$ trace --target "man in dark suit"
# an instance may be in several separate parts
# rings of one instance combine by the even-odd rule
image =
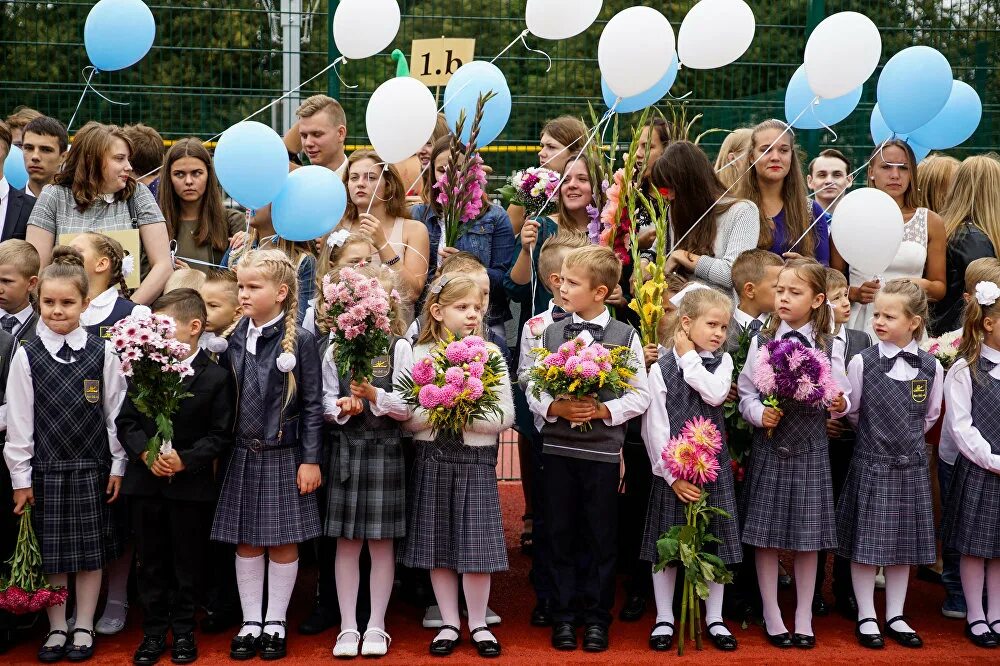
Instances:
[[[130,457],[121,493],[129,496],[137,542],[139,591],[144,613],[143,625],[144,637],[134,656],[134,664],[154,664],[166,649],[166,635],[169,628],[173,634],[172,660],[176,663],[189,663],[198,657],[194,638],[195,610],[200,590],[204,589],[204,567],[217,494],[213,464],[230,445],[236,401],[228,386],[228,373],[213,362],[197,345],[207,314],[199,293],[190,289],[177,289],[161,297],[153,305],[154,312],[171,316],[177,324],[176,339],[190,345],[193,354],[186,359],[192,373],[182,381],[190,396],[184,399],[172,420],[174,428],[171,452],[161,453],[148,465],[147,442],[157,431],[154,421],[141,413],[128,398],[116,421],[120,440]]]
[[[3,164],[10,150],[12,139],[10,130],[5,123],[0,122],[0,242],[13,238],[25,240],[28,219],[34,206],[35,200],[25,194],[23,189],[19,189],[12,187],[3,175]]]

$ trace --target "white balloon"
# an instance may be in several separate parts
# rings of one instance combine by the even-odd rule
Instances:
[[[570,38],[583,32],[592,25],[597,18],[602,8],[602,0],[528,0],[526,8],[526,24],[531,33],[540,38],[552,40],[560,40]]]
[[[657,10],[643,6],[633,6],[618,13],[607,23],[601,35],[598,48],[598,59],[600,71],[612,92],[619,97],[627,98],[649,90],[665,75],[671,64],[675,51],[675,40],[672,27],[667,19]]]
[[[333,24],[333,38],[340,53],[349,59],[355,60],[367,58],[380,52],[392,43],[398,33],[401,17],[397,0],[341,0],[336,8]]]
[[[437,109],[434,97],[424,84],[412,77],[396,77],[383,82],[370,97],[366,112],[366,128],[369,139],[378,155],[387,163],[398,163],[416,154],[432,134],[437,120]],[[405,121],[401,123],[401,112],[405,117]]]
[[[811,88],[818,96],[825,98],[841,97],[864,83],[874,72],[878,65],[881,53],[881,37],[877,26],[865,15],[855,12],[842,12],[832,15],[818,24],[811,34],[805,48],[804,61],[808,81]]]
[[[867,187],[850,191],[838,204],[832,217],[831,230],[832,238],[840,255],[856,271],[869,276],[875,276],[885,271],[895,258],[902,242],[904,222],[900,208],[889,194],[872,187]]]
[[[693,69],[714,69],[730,64],[743,55],[751,45],[755,32],[755,19],[752,9],[742,0],[702,0],[691,8],[683,20],[677,37],[679,62],[685,67]]]

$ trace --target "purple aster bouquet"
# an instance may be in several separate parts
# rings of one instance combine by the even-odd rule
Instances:
[[[771,340],[758,350],[753,376],[753,383],[763,397],[762,404],[781,411],[781,402],[790,400],[816,407],[827,407],[840,395],[841,389],[834,380],[829,360],[820,350],[808,347],[795,339]],[[768,429],[768,436],[773,435],[773,429]]]

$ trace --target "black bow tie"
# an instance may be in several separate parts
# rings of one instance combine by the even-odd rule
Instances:
[[[722,361],[722,355],[714,355],[711,357],[701,357],[702,364],[708,371],[714,373],[715,371],[720,365]]]
[[[8,333],[12,333],[14,328],[20,323],[17,317],[13,315],[4,315],[0,320],[0,326],[4,331]]]
[[[759,319],[755,318],[748,323],[747,328],[750,332],[755,333],[759,331],[763,326],[763,322]]]
[[[588,322],[574,322],[567,325],[564,330],[564,340],[570,340],[575,339],[579,334],[585,331],[589,332],[595,342],[599,342],[603,340],[605,330],[602,326]]]
[[[912,367],[916,369],[920,369],[922,362],[918,354],[906,351],[899,351],[895,357],[882,357],[882,365],[884,372],[888,372],[894,367],[896,359],[902,359]]]
[[[802,344],[807,347],[811,347],[811,345],[807,338],[802,334],[797,331],[792,331],[785,333],[782,337],[783,340],[791,339],[796,340]]]
[[[551,315],[553,322],[558,322],[566,318],[569,314],[562,308],[558,306],[553,306],[551,313]]]
[[[64,342],[63,346],[59,350],[56,355],[59,358],[67,362],[72,362],[72,351],[68,343]]]
[[[979,369],[987,374],[991,372],[997,365],[997,363],[990,361],[984,357],[980,356],[978,363]]]

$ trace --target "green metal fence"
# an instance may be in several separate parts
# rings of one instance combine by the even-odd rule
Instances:
[[[984,118],[976,135],[952,154],[961,155],[995,149],[1000,142],[1000,125],[994,117],[1000,108],[1000,5],[994,0],[749,0],[758,21],[754,45],[736,64],[714,71],[681,70],[672,94],[692,93],[685,101],[692,112],[705,114],[698,129],[736,127],[783,115],[784,87],[800,61],[809,29],[825,16],[844,9],[865,12],[880,26],[883,39],[883,63],[901,48],[919,43],[937,47],[949,58],[955,75],[974,86],[984,101]],[[86,95],[75,126],[91,118],[120,124],[141,121],[155,127],[168,139],[189,135],[209,138],[282,94],[282,50],[278,0],[214,2],[210,0],[155,1],[150,4],[159,29],[153,50],[141,63],[125,71],[97,75],[93,85],[109,98],[130,103],[126,106],[113,106],[94,94]],[[82,69],[88,64],[82,42],[83,24],[92,2],[0,0],[0,115],[23,103],[66,120],[71,116],[83,89]],[[546,73],[546,58],[516,45],[496,63],[505,71],[514,97],[513,117],[488,158],[498,175],[533,163],[539,130],[546,119],[567,112],[587,117],[587,101],[602,108],[596,54],[601,27],[614,13],[637,2],[626,0],[607,0],[598,23],[581,36],[557,43],[528,38],[530,44],[552,55],[552,70]],[[364,111],[369,95],[380,82],[395,73],[387,52],[396,46],[408,54],[413,38],[475,37],[477,59],[491,59],[523,29],[524,0],[400,0],[403,16],[399,35],[386,53],[342,68],[343,78],[358,88],[342,87],[333,71],[304,87],[302,95],[326,91],[342,100],[349,120],[349,144],[365,144]],[[330,44],[329,17],[338,0],[303,0],[302,81],[317,73],[336,55]],[[839,136],[823,131],[804,132],[804,144],[810,153],[832,144],[861,157],[871,148],[868,126],[878,72],[867,85],[859,110],[835,128]],[[649,2],[672,20],[676,29],[693,0]],[[710,152],[723,136],[716,133],[705,140]],[[267,111],[256,119],[277,125],[276,117]]]

